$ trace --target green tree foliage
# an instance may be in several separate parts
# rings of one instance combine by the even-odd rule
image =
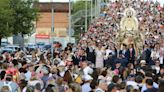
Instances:
[[[13,28],[12,27],[12,23],[13,19],[12,15],[13,11],[9,6],[9,1],[7,0],[1,0],[0,3],[0,46],[1,44],[1,40],[2,38],[10,36],[12,33]]]
[[[36,0],[0,0],[0,46],[1,44],[1,40],[2,38],[10,36],[14,34],[14,35],[21,34],[22,34],[22,36],[25,34],[30,34],[34,27],[34,22],[36,21],[38,14],[37,16],[37,11],[38,11],[34,6],[33,8],[34,3],[38,1]]]
[[[36,0],[10,0],[10,8],[13,9],[13,13],[12,16],[14,17],[13,24],[13,30],[14,28],[13,34],[16,34],[21,33],[22,35],[27,34],[28,34],[33,30],[34,26],[34,21],[36,21],[37,17],[37,9],[33,7],[33,5]]]

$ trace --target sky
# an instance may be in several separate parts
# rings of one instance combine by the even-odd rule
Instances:
[[[69,0],[38,0],[41,2],[48,2],[52,1],[57,2],[69,2]],[[164,4],[164,0],[156,0],[158,1],[163,5]],[[71,0],[74,1],[78,1],[76,0]],[[152,1],[157,1],[155,0],[154,0]],[[144,0],[146,1],[148,0]]]

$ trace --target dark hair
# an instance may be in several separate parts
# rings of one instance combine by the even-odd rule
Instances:
[[[41,84],[39,83],[38,82],[35,86],[36,91],[37,90],[41,90]]]
[[[53,92],[55,91],[51,88],[55,86],[50,84],[49,84],[45,90],[45,92]]]
[[[120,79],[118,75],[114,75],[112,79],[112,82],[117,83],[119,80]]]
[[[24,60],[21,62],[22,66],[26,65],[28,63]]]
[[[120,89],[125,89],[126,87],[126,82],[121,82],[119,86]]]
[[[93,71],[92,75],[91,75],[94,80],[97,80],[100,73],[100,69],[98,68],[97,68]]]
[[[12,59],[12,63],[14,64],[14,66],[18,65],[18,61],[15,59],[13,61]]]
[[[158,83],[159,79],[157,75],[156,77],[154,74],[153,79],[153,81],[157,83]]]
[[[8,74],[6,76],[6,81],[12,81],[12,75]]]
[[[21,73],[27,73],[27,70],[24,68],[20,68],[19,71]]]
[[[26,92],[34,92],[34,86],[27,86]]]
[[[90,84],[91,89],[96,89],[96,87],[98,84],[99,83],[95,80],[92,80],[92,82]]]
[[[153,86],[153,80],[151,79],[147,79],[146,82],[147,85]]]
[[[160,80],[159,83],[159,92],[163,92],[164,88],[164,80]]]
[[[4,79],[6,72],[7,71],[1,71],[0,76],[1,80]]]
[[[117,88],[117,85],[113,83],[112,83],[108,85],[108,92],[112,92],[112,91],[116,86]]]
[[[133,86],[132,85],[128,85],[126,88],[126,92],[131,92],[133,90]]]
[[[67,70],[64,75],[63,80],[68,83],[72,83],[73,82],[72,77],[69,71],[70,70]]]
[[[146,72],[145,75],[145,77],[152,77],[152,73],[150,72]]]
[[[103,70],[105,71],[102,71],[101,75],[105,77],[107,74],[107,70]]]
[[[22,91],[23,89],[23,88],[27,86],[27,81],[25,80],[20,80],[19,86]]]
[[[142,83],[143,79],[143,77],[139,75],[135,77],[135,81],[138,83]]]

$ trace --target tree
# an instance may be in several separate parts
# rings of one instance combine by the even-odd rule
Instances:
[[[28,34],[33,30],[34,26],[34,22],[36,21],[37,17],[37,10],[34,6],[33,8],[34,3],[38,1],[39,0],[1,0],[0,3],[0,47],[1,45],[1,40],[2,38],[10,36],[14,34],[14,35],[21,34],[22,36],[22,37],[26,34]]]
[[[13,21],[12,13],[13,13],[12,9],[10,9],[9,5],[9,1],[7,0],[1,0],[0,5],[0,47],[1,45],[1,40],[2,38],[10,36],[12,33],[13,28],[12,27],[12,19]]]
[[[13,12],[12,16],[14,17],[13,24],[13,30],[14,28],[13,34],[16,35],[21,34],[22,36],[23,38],[25,34],[27,34],[31,33],[32,29],[33,31],[34,25],[35,20],[36,22],[37,16],[37,9],[34,7],[33,6],[36,1],[37,0],[10,0],[10,4],[9,2],[10,7],[13,11]]]

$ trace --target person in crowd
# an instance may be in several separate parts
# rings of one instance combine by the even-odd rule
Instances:
[[[71,83],[70,85],[69,83],[69,87],[67,91],[65,92],[82,92],[81,86],[79,84],[75,83]]]
[[[104,51],[102,47],[102,44],[98,44],[98,46],[96,50],[96,68],[100,68],[104,67],[104,61],[103,54],[104,56]]]
[[[54,42],[54,50],[52,54],[51,49],[41,49],[37,47],[34,49],[29,49],[29,48],[21,50],[17,49],[13,52],[5,52],[5,51],[0,54],[0,91],[5,92],[5,91],[16,92],[119,92],[117,91],[124,92],[157,92],[155,91],[163,92],[163,86],[164,74],[164,67],[163,63],[164,59],[164,32],[163,30],[164,26],[163,22],[164,16],[164,7],[162,7],[158,1],[154,2],[151,0],[100,0],[104,2],[102,4],[101,2],[100,17],[95,17],[91,24],[89,24],[87,32],[81,33],[79,41],[75,44],[69,43],[65,46],[59,42]],[[137,47],[137,44],[122,44],[116,41],[117,35],[120,30],[120,22],[124,15],[124,9],[131,7],[136,11],[135,15],[138,21],[139,26],[138,27],[139,31],[143,34],[143,43],[141,47]]]
[[[106,92],[117,92],[117,88],[116,84],[111,83],[111,84],[108,85],[108,91]]]
[[[0,88],[5,89],[7,90],[8,88],[8,91],[12,92],[16,92],[20,90],[20,88],[17,83],[13,81],[13,78],[11,74],[6,74],[5,77],[5,81],[0,81]],[[4,86],[5,86],[5,87],[4,88]]]
[[[95,64],[95,60],[96,58],[95,53],[95,49],[93,48],[91,43],[88,44],[90,45],[86,48],[87,60],[93,62],[91,63]]]
[[[127,58],[130,63],[134,64],[135,62],[135,52],[136,54],[133,44],[131,44],[130,43],[129,48],[125,53],[125,57]]]
[[[87,62],[86,60],[82,62],[82,67],[84,76],[85,75],[89,75],[93,73],[93,69],[89,66],[88,65],[88,60]]]
[[[143,91],[146,92],[158,92],[158,89],[153,87],[153,80],[151,79],[147,79],[146,82],[147,90]]]
[[[82,92],[90,92],[92,90],[90,86],[91,83],[93,79],[90,75],[84,75],[84,84],[82,86]]]
[[[89,92],[95,92],[96,89],[98,85],[97,79],[96,81],[95,79],[93,80],[92,81],[90,84],[91,91]]]
[[[106,82],[106,81],[100,79],[98,82],[98,86],[95,91],[96,92],[103,92],[107,91],[107,86],[108,86]]]
[[[150,79],[154,82],[152,84],[153,87],[158,89],[159,85],[153,81],[153,79],[152,75],[153,76],[151,72],[147,72],[145,75],[145,80],[144,78],[145,84],[143,84],[141,91],[142,92],[143,92],[148,89],[146,84],[146,80],[149,79]]]

